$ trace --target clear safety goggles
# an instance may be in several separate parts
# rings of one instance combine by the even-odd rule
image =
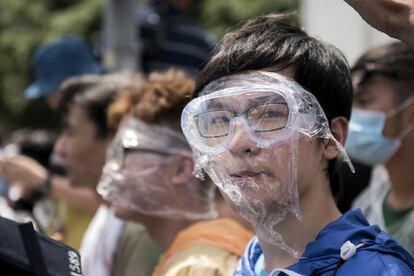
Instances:
[[[335,140],[329,129],[329,124],[323,111],[315,97],[295,82],[277,73],[265,72],[250,72],[242,74],[224,77],[207,86],[202,92],[202,96],[191,101],[183,110],[181,123],[184,134],[192,147],[200,153],[217,154],[227,149],[237,125],[242,126],[251,140],[256,142],[258,147],[266,148],[286,140],[296,131],[309,137],[330,138]],[[343,149],[338,143],[339,148]]]

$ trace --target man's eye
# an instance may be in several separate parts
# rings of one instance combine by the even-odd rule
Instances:
[[[261,117],[264,118],[271,118],[280,117],[281,115],[281,113],[276,111],[265,111],[267,112],[262,113]]]
[[[75,129],[71,128],[67,128],[63,131],[65,135],[71,136],[75,134]]]
[[[372,103],[373,102],[373,98],[372,97],[364,96],[356,96],[354,100],[356,104],[360,105],[361,106],[366,106]]]
[[[211,119],[210,123],[213,124],[222,124],[227,123],[229,122],[229,118],[228,117],[220,116],[221,117],[216,117]]]
[[[359,99],[355,102],[358,104],[362,106],[366,106],[369,102],[368,101],[361,99]]]

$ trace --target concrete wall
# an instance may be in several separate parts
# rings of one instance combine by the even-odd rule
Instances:
[[[342,0],[302,0],[300,11],[301,20],[305,30],[311,35],[318,37],[325,41],[330,42],[343,51],[347,57],[351,65],[365,50],[374,46],[383,44],[392,41],[390,37],[374,29],[362,20],[358,13],[356,12]]]

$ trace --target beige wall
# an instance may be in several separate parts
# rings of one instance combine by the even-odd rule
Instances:
[[[318,37],[325,41],[332,43],[344,52],[352,66],[355,59],[368,48],[386,43],[393,39],[384,34],[375,30],[362,20],[358,14],[342,0],[301,0],[300,16],[304,28],[310,35]]]

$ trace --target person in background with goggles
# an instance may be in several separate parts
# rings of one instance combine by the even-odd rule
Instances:
[[[245,24],[228,32],[219,45],[215,54],[199,74],[193,100],[184,108],[181,124],[183,131],[193,150],[196,172],[200,178],[205,172],[220,189],[234,208],[252,224],[256,234],[247,247],[234,275],[337,275],[394,275],[398,272],[402,275],[414,274],[414,260],[410,254],[377,226],[369,224],[360,210],[352,210],[343,215],[337,209],[334,198],[340,188],[336,170],[338,162],[343,161],[353,168],[342,146],[346,140],[352,103],[352,87],[349,67],[343,55],[334,47],[309,36],[299,28],[286,23],[287,15],[270,14],[251,19]]]
[[[414,175],[413,171],[414,155],[414,50],[400,42],[394,42],[383,46],[369,50],[359,58],[352,71],[355,90],[355,97],[353,113],[350,122],[350,130],[347,149],[352,158],[368,165],[375,166],[370,184],[354,202],[354,207],[361,208],[370,222],[376,224],[385,229],[412,254],[414,254]]]
[[[145,224],[149,234],[164,255],[151,275],[232,275],[238,260],[253,234],[243,227],[244,220],[228,206],[225,202],[215,195],[216,191],[213,183],[195,178],[192,173],[194,168],[191,150],[180,129],[180,117],[183,106],[190,100],[195,82],[181,70],[171,69],[163,73],[154,72],[149,75],[146,84],[140,89],[128,89],[111,107],[108,116],[112,126],[118,129],[116,136],[108,152],[98,191],[113,208],[117,216],[127,220]],[[215,219],[218,213],[221,218]]]

